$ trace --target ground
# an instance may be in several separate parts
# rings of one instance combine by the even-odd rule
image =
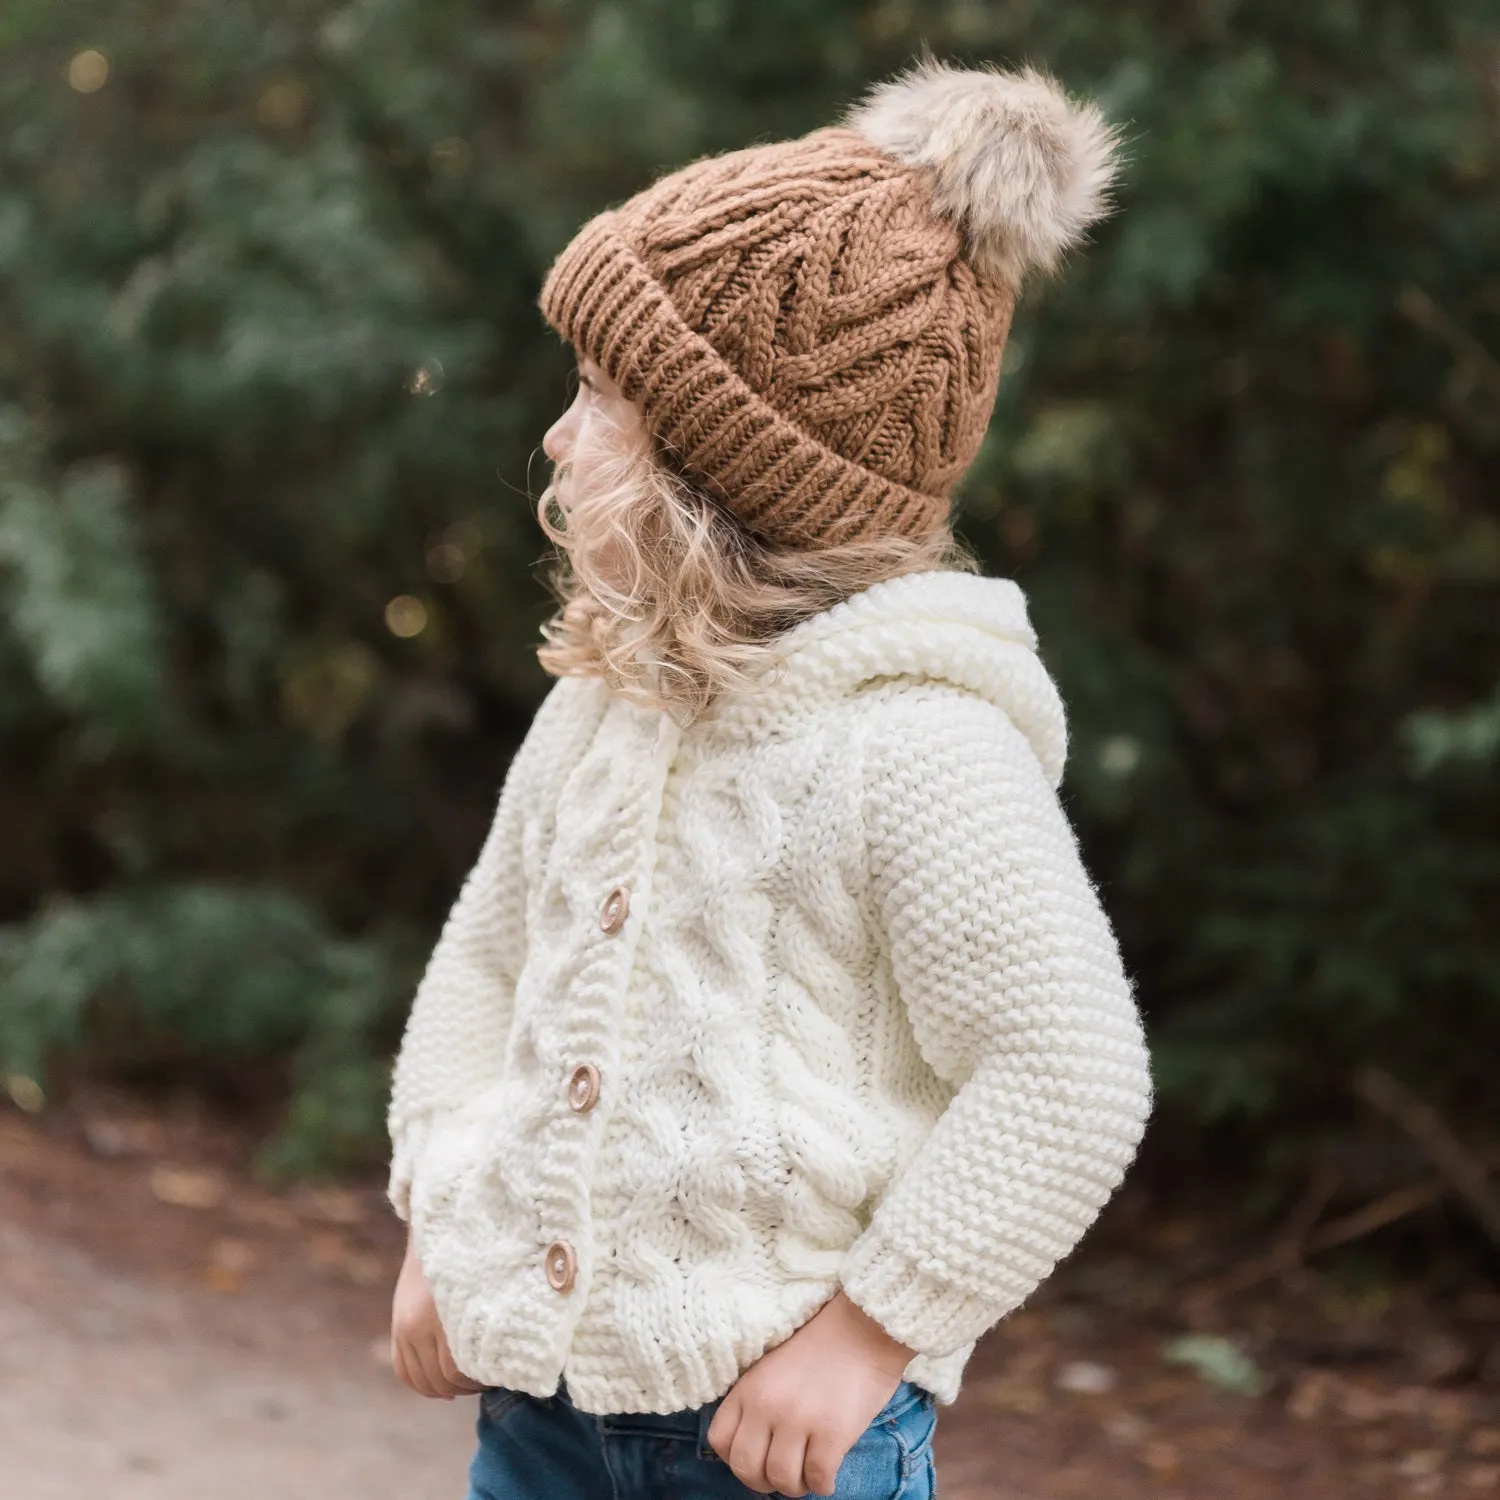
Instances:
[[[147,1108],[139,1098],[95,1086],[35,1115],[0,1107],[0,1418],[5,1499],[218,1500],[459,1500],[472,1443],[475,1398],[429,1402],[402,1388],[389,1368],[385,1323],[404,1232],[383,1199],[383,1178],[274,1193],[249,1175],[245,1134],[193,1103]],[[942,1500],[1342,1500],[1346,1497],[1500,1496],[1500,1296],[1475,1284],[1436,1299],[1430,1288],[1374,1284],[1355,1296],[1312,1268],[1296,1267],[1208,1303],[1186,1294],[1257,1248],[1217,1244],[1204,1222],[1155,1214],[1125,1193],[1039,1293],[980,1344],[957,1404],[940,1409],[936,1456]],[[1185,1334],[1199,1339],[1191,1364],[1168,1357]]]

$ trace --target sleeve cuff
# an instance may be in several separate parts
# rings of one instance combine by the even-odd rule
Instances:
[[[924,1356],[943,1357],[971,1344],[1002,1318],[1010,1306],[974,1294],[927,1270],[871,1227],[857,1240],[846,1255],[839,1278],[845,1294],[894,1338]]]

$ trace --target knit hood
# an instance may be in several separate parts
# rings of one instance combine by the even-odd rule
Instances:
[[[1054,791],[1061,784],[1067,749],[1066,712],[1059,691],[1037,653],[1038,644],[1021,587],[1012,580],[941,570],[906,575],[880,583],[800,623],[781,638],[786,671],[761,693],[738,695],[721,705],[724,718],[757,720],[786,713],[793,706],[850,697],[875,680],[894,678],[942,682],[984,698],[1003,710],[1028,739]]]

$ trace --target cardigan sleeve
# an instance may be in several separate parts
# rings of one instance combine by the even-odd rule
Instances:
[[[410,1223],[412,1183],[423,1149],[437,1120],[469,1103],[501,1075],[515,992],[526,950],[522,830],[534,765],[544,756],[548,722],[558,697],[555,687],[540,709],[506,773],[488,834],[443,926],[416,991],[394,1066],[387,1119],[392,1151],[387,1195],[399,1218]]]
[[[843,1291],[896,1338],[923,1355],[942,1356],[970,1343],[1024,1301],[1081,1238],[1124,1177],[1151,1113],[1153,1088],[1142,1024],[1117,945],[1063,809],[1028,740],[999,706],[951,688],[928,688],[895,695],[864,743],[862,784],[872,897],[899,995],[923,1057],[953,1092],[944,1113],[883,1194],[841,1267]]]

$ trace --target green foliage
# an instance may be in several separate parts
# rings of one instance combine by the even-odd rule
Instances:
[[[262,1161],[273,1170],[291,1171],[359,1159],[380,1127],[387,1076],[374,1058],[379,1025],[393,1001],[385,957],[370,946],[332,939],[305,905],[281,891],[199,883],[171,885],[126,882],[93,899],[54,898],[28,921],[0,930],[0,1056],[9,1072],[45,1079],[53,1051],[90,1041],[115,1066],[182,1064],[221,1054],[291,1054],[295,1084],[285,1127],[269,1142]]]
[[[1497,18],[1487,0],[1117,6],[922,0],[733,5],[721,0],[536,0],[502,9],[465,0],[115,0],[19,1],[0,24],[0,814],[9,856],[0,869],[0,1066],[39,1068],[61,1048],[116,1046],[121,1004],[167,1056],[253,1052],[293,1059],[289,1113],[266,1161],[292,1171],[380,1147],[382,1060],[441,917],[479,845],[506,759],[545,683],[529,649],[546,603],[532,570],[544,543],[529,514],[540,437],[565,395],[566,358],[533,306],[545,266],[585,216],[694,155],[807,131],[926,44],[945,57],[1043,62],[1125,124],[1131,142],[1120,207],[1058,287],[1036,287],[1017,315],[992,433],[962,495],[961,526],[994,570],[1020,579],[1072,714],[1067,795],[1147,1007],[1164,1105],[1205,1122],[1257,1121],[1286,1133],[1350,1108],[1343,1080],[1378,1060],[1463,1117],[1491,1095],[1480,1070],[1500,1040],[1496,764],[1500,630],[1500,158],[1493,89]],[[395,636],[385,610],[397,595],[418,600],[425,627]]]
[[[36,682],[57,704],[91,728],[98,754],[117,742],[147,737],[159,727],[165,707],[160,622],[119,466],[103,461],[76,465],[50,487],[27,479],[22,453],[12,450],[6,470],[0,470],[0,560],[12,569],[9,618],[16,640],[27,653]]]
[[[1431,710],[1420,710],[1409,715],[1400,726],[1411,764],[1417,776],[1426,777],[1441,767],[1470,765],[1481,768],[1500,761],[1500,683],[1488,699],[1466,710],[1454,713]]]
[[[1169,1363],[1183,1364],[1195,1369],[1208,1384],[1237,1395],[1258,1396],[1268,1389],[1271,1382],[1245,1351],[1234,1342],[1219,1335],[1189,1333],[1163,1342],[1161,1357]]]

